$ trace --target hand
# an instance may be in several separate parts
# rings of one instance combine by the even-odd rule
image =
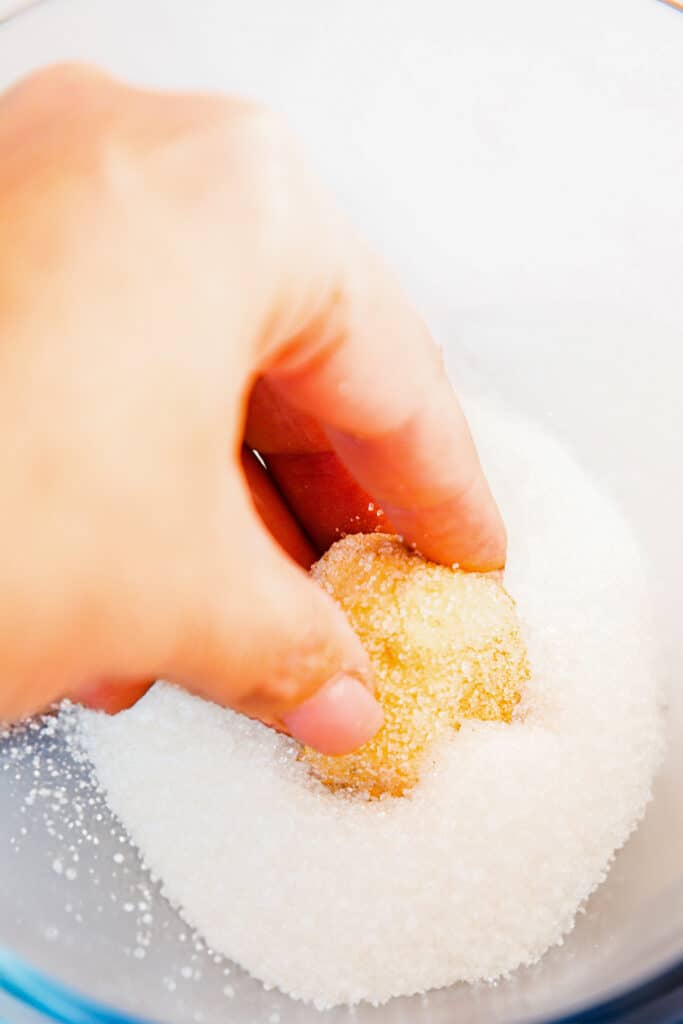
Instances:
[[[206,95],[166,95],[129,88],[89,68],[66,66],[42,71],[0,98],[0,407],[2,503],[0,514],[0,718],[17,718],[66,695],[112,710],[128,705],[159,676],[279,727],[327,753],[345,753],[369,739],[381,723],[365,652],[340,610],[301,570],[341,532],[385,525],[432,559],[483,571],[502,567],[506,536],[460,409],[449,385],[438,349],[390,275],[340,215],[277,117],[245,102]],[[267,473],[249,450],[263,454]]]

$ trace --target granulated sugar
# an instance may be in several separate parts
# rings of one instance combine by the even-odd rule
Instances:
[[[160,684],[132,709],[113,718],[83,711],[82,736],[110,803],[171,900],[214,950],[225,953],[266,983],[322,1007],[361,1000],[377,1002],[463,980],[493,979],[536,960],[571,928],[579,907],[605,876],[611,860],[643,814],[662,747],[647,602],[640,556],[622,518],[560,447],[529,427],[482,408],[471,415],[481,454],[509,527],[510,553],[505,585],[516,600],[528,647],[532,677],[526,685],[524,720],[507,723],[467,721],[442,744],[436,767],[404,797],[365,800],[330,791],[312,777],[294,742],[240,716]]]

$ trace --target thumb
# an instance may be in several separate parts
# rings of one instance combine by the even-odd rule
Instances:
[[[190,621],[183,623],[179,659],[167,678],[202,696],[273,725],[323,753],[339,755],[351,752],[372,738],[382,725],[382,710],[372,694],[369,658],[345,616],[331,598],[281,551],[251,513],[239,536],[239,544],[225,544],[224,557],[213,558],[209,586],[202,587],[204,598],[193,603]]]

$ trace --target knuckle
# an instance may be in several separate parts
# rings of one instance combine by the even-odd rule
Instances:
[[[181,106],[175,103],[175,109],[179,112],[178,125],[179,131],[195,137],[205,136],[209,141],[209,145],[228,156],[233,164],[244,164],[252,174],[275,161],[284,159],[292,145],[292,136],[283,117],[264,105],[244,98],[213,95],[188,95],[181,98],[185,101]]]
[[[116,105],[111,92],[119,88],[113,80],[93,66],[74,62],[47,66],[35,72],[18,84],[7,97],[15,110],[5,123],[5,132],[16,139],[15,160],[24,162],[28,176],[31,172],[37,153],[46,172],[46,182],[59,186],[60,182],[75,176],[82,183],[92,174],[95,181],[105,161],[108,131]]]
[[[262,220],[271,223],[277,223],[287,205],[286,197],[292,194],[295,175],[295,146],[293,137],[285,120],[282,116],[268,108],[257,104],[240,104],[238,111],[230,117],[229,126],[232,142],[232,152],[240,166],[241,175],[248,184],[253,200]]]
[[[73,61],[49,65],[30,74],[20,85],[24,92],[35,100],[56,107],[67,105],[70,109],[92,106],[93,100],[98,88],[111,81],[106,74],[94,66],[84,62]]]
[[[291,134],[285,118],[271,108],[256,102],[241,101],[233,106],[231,119],[234,126],[238,131],[245,146],[251,148],[254,156],[277,155],[285,151],[291,143]]]

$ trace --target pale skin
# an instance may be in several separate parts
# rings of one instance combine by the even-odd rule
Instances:
[[[390,528],[432,560],[487,572],[502,568],[507,550],[504,527],[434,340],[389,272],[353,230],[310,170],[298,145],[276,116],[246,102],[217,96],[157,94],[126,86],[89,67],[66,66],[43,70],[0,96],[0,543],[0,719],[16,720],[67,696],[113,712],[132,704],[159,676],[276,726],[326,753],[347,753],[369,739],[382,724],[365,653],[341,611],[304,571],[336,537],[349,530]],[[267,473],[250,451],[262,454]]]

